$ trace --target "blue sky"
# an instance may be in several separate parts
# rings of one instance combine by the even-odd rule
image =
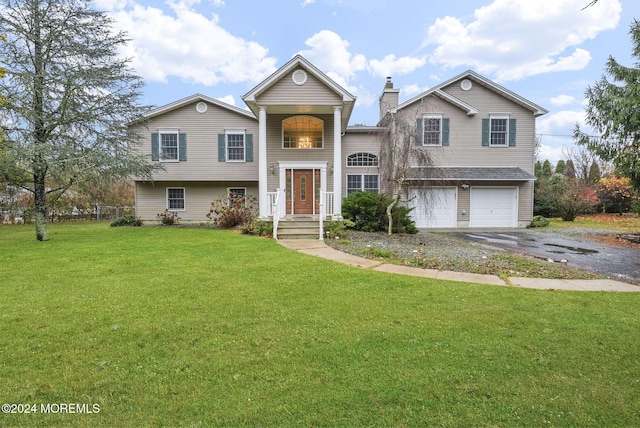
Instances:
[[[640,19],[640,0],[599,0],[597,5],[581,10],[592,0],[451,0],[442,2],[401,0],[93,0],[96,7],[109,13],[115,19],[117,28],[127,32],[131,40],[124,53],[146,83],[143,102],[158,107],[197,92],[244,108],[243,95],[299,52],[358,98],[350,124],[375,125],[378,118],[377,100],[383,88],[386,76],[391,76],[400,93],[401,102],[468,69],[472,69],[549,110],[548,114],[537,119],[537,130],[542,142],[541,158],[555,162],[572,148],[572,131],[576,123],[584,124],[584,93],[587,86],[594,83],[602,76],[606,60],[611,55],[626,65],[633,65],[629,28],[635,18]]]

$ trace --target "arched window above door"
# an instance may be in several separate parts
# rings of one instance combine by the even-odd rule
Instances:
[[[283,148],[312,149],[323,149],[324,125],[324,121],[313,116],[301,115],[287,118],[282,123]]]

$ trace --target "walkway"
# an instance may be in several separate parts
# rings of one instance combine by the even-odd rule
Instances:
[[[378,261],[343,253],[328,246],[321,240],[295,240],[278,240],[279,243],[285,247],[307,254],[362,268],[385,272],[445,280],[466,282],[547,290],[601,291],[634,292],[640,292],[640,286],[607,279],[597,280],[576,280],[509,277],[507,283],[497,276],[493,275],[488,275],[426,269],[389,264]]]

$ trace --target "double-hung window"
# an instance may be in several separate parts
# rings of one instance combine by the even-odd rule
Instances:
[[[159,131],[159,146],[160,154],[159,158],[161,161],[165,161],[169,162],[173,161],[177,162],[179,159],[179,138],[177,129],[165,129]]]
[[[226,158],[227,162],[244,162],[246,157],[245,134],[244,130],[226,130]]]
[[[246,188],[229,188],[228,191],[228,205],[231,206],[235,205],[236,203],[246,197]]]
[[[423,146],[438,146],[442,145],[443,123],[442,115],[438,114],[427,114],[423,119]]]
[[[509,146],[509,116],[505,115],[492,115],[490,118],[490,146],[505,147]]]
[[[185,211],[185,188],[167,188],[167,209],[170,211]]]
[[[378,192],[378,174],[348,174],[347,177],[347,195],[351,194],[358,191]]]

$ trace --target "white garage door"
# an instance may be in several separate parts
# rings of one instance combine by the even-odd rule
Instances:
[[[409,206],[415,208],[411,211],[411,215],[417,227],[438,228],[449,228],[457,226],[457,188],[409,188]]]
[[[517,227],[518,188],[514,187],[488,188],[478,187],[471,187],[470,192],[470,227]]]

